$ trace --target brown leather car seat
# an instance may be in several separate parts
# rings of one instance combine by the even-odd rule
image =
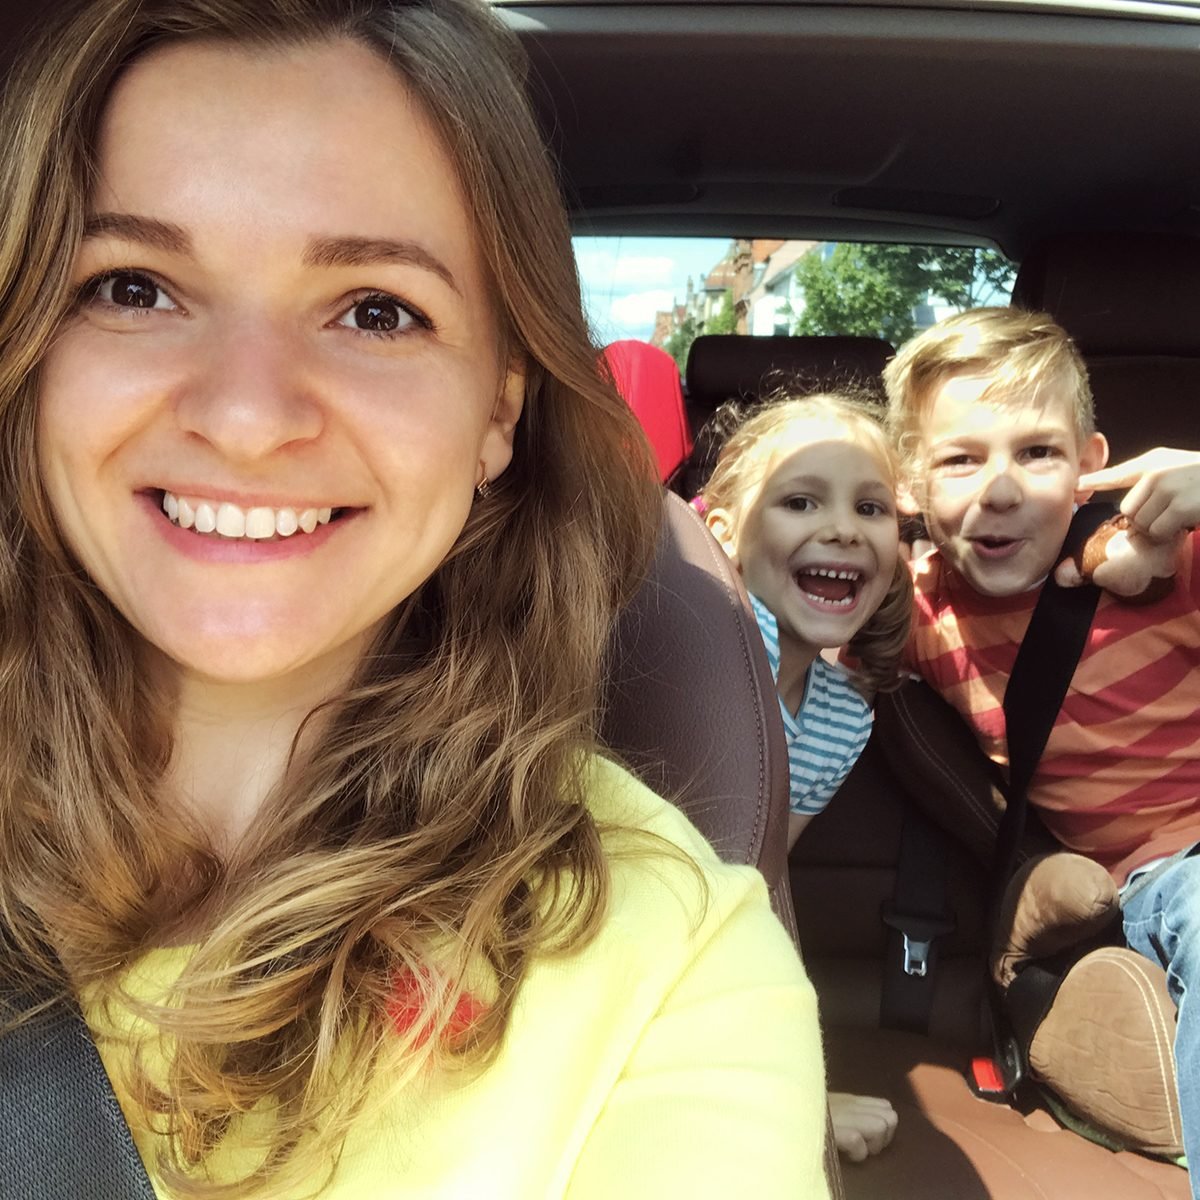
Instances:
[[[621,616],[612,638],[602,737],[652,788],[675,799],[725,860],[757,866],[766,879],[776,911],[795,938],[795,925],[786,873],[788,771],[784,734],[770,668],[740,579],[696,512],[674,494],[667,493],[659,546],[651,571],[636,597]],[[843,1197],[837,1153],[827,1136],[826,1170],[833,1200]]]
[[[989,948],[984,917],[988,901],[989,861],[1001,804],[972,746],[949,734],[933,710],[943,703],[920,684],[880,700],[875,732],[865,754],[824,813],[813,821],[791,855],[790,871],[801,943],[821,1000],[832,1089],[888,1096],[901,1115],[897,1137],[885,1153],[844,1171],[846,1195],[853,1200],[1023,1200],[1027,1197],[1066,1200],[1186,1200],[1191,1195],[1186,1173],[1171,1164],[1128,1152],[1114,1153],[1060,1126],[1046,1108],[1027,1096],[1019,1109],[974,1097],[964,1075],[972,1056],[992,1053],[984,1017],[983,982]],[[944,937],[935,969],[927,1035],[881,1027],[885,973],[895,969],[881,910],[894,891],[905,815],[914,806],[936,816],[954,835],[943,840],[948,901],[956,928]],[[1045,834],[1032,833],[1025,853],[1041,850]]]

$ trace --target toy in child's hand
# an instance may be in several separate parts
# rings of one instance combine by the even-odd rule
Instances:
[[[1102,523],[1076,554],[1059,565],[1054,575],[1060,586],[1077,586],[1091,581],[1129,604],[1147,604],[1163,599],[1174,587],[1178,549],[1181,535],[1164,542],[1153,541],[1135,530],[1127,516],[1120,514]]]

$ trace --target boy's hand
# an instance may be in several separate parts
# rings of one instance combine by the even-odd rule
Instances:
[[[1179,534],[1200,525],[1200,452],[1157,448],[1120,464],[1082,475],[1079,480],[1079,489],[1103,491],[1128,487],[1129,491],[1120,505],[1121,512],[1131,520],[1135,531],[1155,541],[1173,543]]]
[[[1166,541],[1155,541],[1138,532],[1123,514],[1102,524],[1085,544],[1079,556],[1064,560],[1055,571],[1055,578],[1060,586],[1073,587],[1089,581],[1117,596],[1133,602],[1150,603],[1172,591],[1179,547],[1184,536],[1182,532]]]

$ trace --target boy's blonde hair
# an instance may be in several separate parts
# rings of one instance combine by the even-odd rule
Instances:
[[[711,477],[699,497],[704,512],[725,508],[739,520],[748,496],[762,483],[771,460],[771,453],[782,434],[795,422],[825,419],[844,426],[853,438],[873,452],[885,470],[888,484],[895,491],[900,475],[898,456],[883,426],[884,409],[876,403],[846,393],[824,393],[799,396],[783,392],[748,411],[732,402],[719,409],[713,420],[719,429],[730,430]],[[855,681],[866,695],[894,688],[902,681],[898,666],[910,632],[913,589],[909,569],[901,558],[880,607],[848,643],[848,650],[856,660]]]
[[[906,342],[886,367],[883,375],[888,404],[887,423],[904,463],[911,469],[920,460],[920,426],[935,390],[951,378],[962,376],[991,376],[983,398],[1001,400],[1018,395],[1035,399],[1044,388],[1062,384],[1072,407],[1077,438],[1081,443],[1095,431],[1094,405],[1085,364],[1071,337],[1048,314],[1007,307],[984,307],[948,317]]]

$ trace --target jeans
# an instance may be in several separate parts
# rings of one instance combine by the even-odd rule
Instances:
[[[1169,992],[1177,1007],[1177,1022],[1174,1047],[1184,1148],[1190,1166],[1197,1167],[1191,1174],[1192,1200],[1200,1200],[1200,857],[1194,855],[1173,860],[1139,888],[1136,880],[1123,904],[1124,934],[1131,948],[1165,967]]]

